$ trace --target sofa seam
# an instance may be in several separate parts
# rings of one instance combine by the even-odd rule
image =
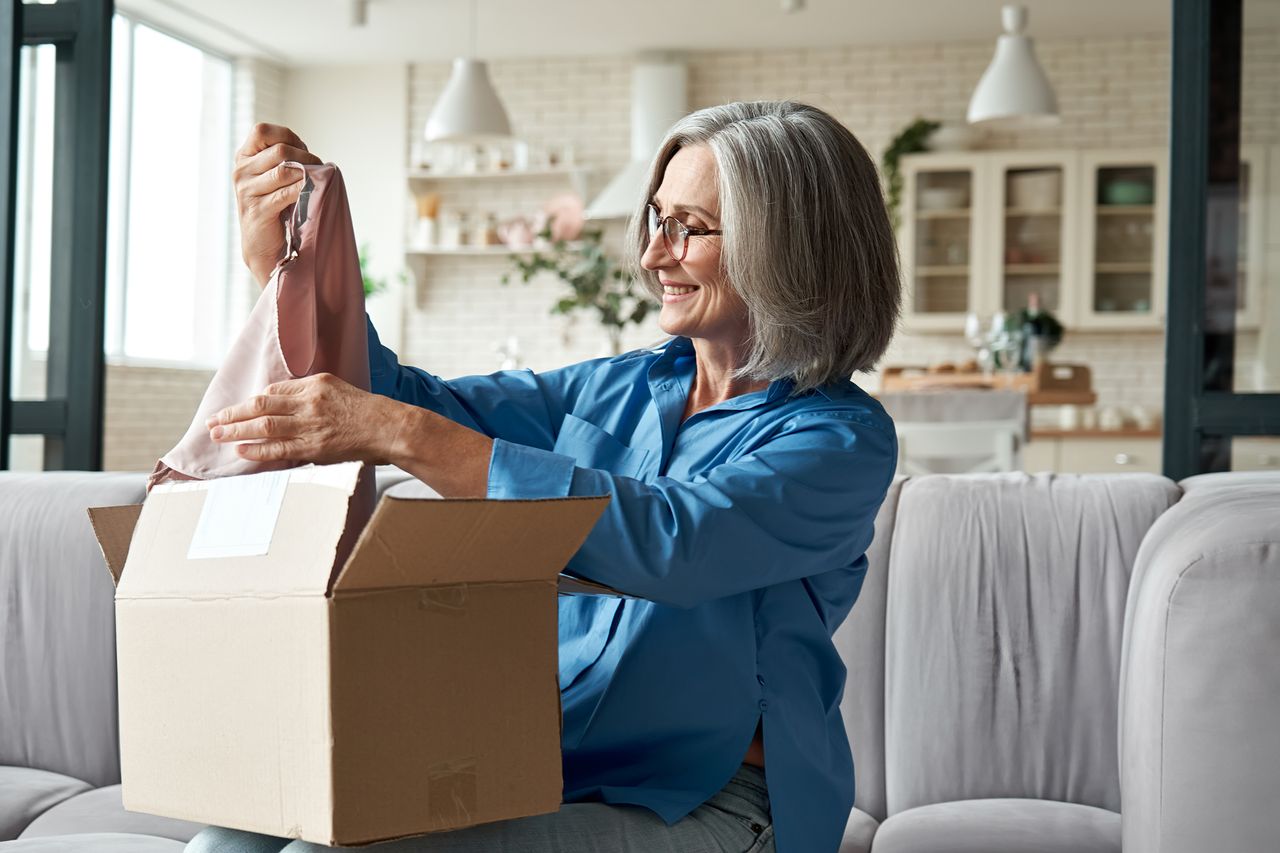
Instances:
[[[1194,567],[1203,561],[1205,555],[1201,553],[1188,563],[1179,571],[1166,599],[1164,635],[1162,639],[1161,650],[1162,659],[1161,664],[1160,733],[1158,809],[1159,815],[1156,826],[1157,850],[1163,833],[1164,821],[1165,757],[1165,738],[1167,727],[1167,719],[1165,713],[1167,705],[1167,673],[1169,657],[1169,649],[1168,642],[1171,619],[1170,615],[1172,602],[1177,590],[1186,574]]]

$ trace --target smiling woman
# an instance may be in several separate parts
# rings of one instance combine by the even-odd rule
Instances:
[[[860,593],[876,516],[897,467],[894,426],[880,405],[850,380],[851,373],[872,368],[887,347],[900,304],[895,248],[873,163],[849,130],[817,108],[789,102],[755,102],[708,108],[678,122],[661,146],[631,228],[633,260],[645,285],[663,298],[659,324],[671,337],[664,345],[538,373],[520,369],[447,380],[399,362],[368,324],[371,394],[324,376],[288,383],[210,423],[220,439],[260,439],[276,458],[392,462],[442,492],[508,499],[609,495],[609,505],[565,571],[634,594],[636,599],[564,596],[559,611],[564,806],[556,813],[370,846],[379,853],[469,853],[473,851],[836,851],[855,796],[852,758],[838,710],[845,672],[831,640]],[[269,259],[280,252],[270,228],[297,190],[282,184],[275,166],[285,154],[314,156],[286,129],[261,126],[246,145],[237,178],[246,241]],[[188,851],[320,853],[320,846],[214,827],[193,838]],[[268,430],[257,412],[276,411]]]

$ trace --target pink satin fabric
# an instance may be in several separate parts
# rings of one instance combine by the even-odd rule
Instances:
[[[209,436],[206,419],[226,407],[246,401],[273,383],[328,372],[368,392],[370,385],[362,279],[349,205],[342,176],[336,165],[308,166],[290,161],[286,164],[304,171],[308,180],[298,202],[281,213],[286,227],[286,252],[272,273],[244,327],[206,391],[191,424],[178,445],[160,459],[148,481],[148,487],[171,480],[207,479],[294,467],[302,462],[250,462],[237,454],[234,443],[215,443]]]

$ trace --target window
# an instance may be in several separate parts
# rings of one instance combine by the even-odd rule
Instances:
[[[113,18],[105,337],[106,353],[111,360],[144,360],[208,367],[220,362],[228,337],[233,208],[229,179],[232,162],[232,62],[118,14]],[[52,157],[55,104],[55,47],[23,47],[20,129],[22,140],[18,179],[17,251],[13,383],[15,400],[44,398],[43,372],[49,335]]]
[[[106,351],[111,359],[175,362],[205,367],[219,364],[228,338],[233,201],[229,177],[233,161],[231,61],[119,14],[113,21],[112,95],[108,224]]]

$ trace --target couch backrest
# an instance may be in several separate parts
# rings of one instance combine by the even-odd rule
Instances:
[[[937,475],[908,480],[901,489],[889,551],[884,628],[884,783],[887,814],[930,803],[973,798],[1010,797],[1042,798],[1119,810],[1117,711],[1119,667],[1128,581],[1139,545],[1155,519],[1178,500],[1181,491],[1170,480],[1152,475],[1002,475]]]
[[[17,765],[62,773],[99,786],[119,782],[113,587],[85,511],[87,507],[136,503],[144,497],[145,475],[53,472],[36,474],[0,473],[0,765]]]
[[[893,481],[875,521],[875,536],[867,553],[868,567],[859,596],[850,614],[834,635],[834,642],[846,666],[847,676],[841,711],[852,751],[855,771],[855,806],[878,820],[886,818],[885,789],[884,727],[885,723],[884,688],[885,663],[884,640],[889,556],[900,493],[905,478],[900,476]]]
[[[59,772],[99,786],[120,782],[114,622],[114,589],[86,513],[88,507],[139,503],[145,496],[145,473],[54,472],[30,474],[0,472],[0,765],[16,765]],[[409,477],[396,468],[377,469],[377,493]]]

